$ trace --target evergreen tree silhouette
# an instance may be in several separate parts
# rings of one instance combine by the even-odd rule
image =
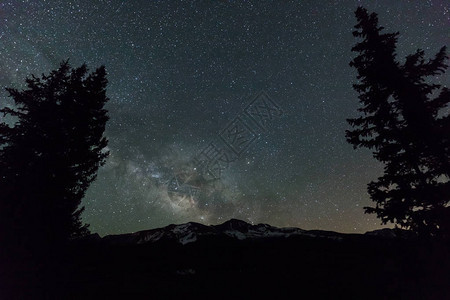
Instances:
[[[450,211],[449,207],[450,195],[450,116],[444,109],[450,102],[450,90],[438,84],[431,84],[429,79],[446,72],[446,47],[441,48],[434,58],[426,60],[422,49],[407,57],[402,65],[396,59],[396,45],[399,33],[382,33],[384,28],[378,26],[378,18],[376,13],[369,14],[366,9],[360,7],[354,12],[358,21],[353,36],[363,39],[351,49],[359,55],[349,64],[358,71],[358,83],[354,84],[354,88],[359,94],[359,99],[362,106],[358,110],[363,116],[347,120],[354,130],[346,130],[347,141],[356,148],[361,147],[372,149],[374,157],[384,164],[384,175],[368,184],[368,191],[376,207],[365,207],[365,213],[376,213],[383,223],[391,222],[401,227],[411,229],[423,236],[437,236],[448,235],[449,231]]]
[[[5,107],[0,110],[4,117],[8,116],[15,124],[0,121],[0,216],[2,241],[24,247],[36,244],[54,245],[75,237],[89,233],[88,225],[82,223],[81,217],[84,207],[80,207],[81,200],[90,184],[96,177],[97,170],[105,161],[108,154],[106,150],[107,140],[103,135],[108,117],[104,106],[108,99],[105,92],[107,81],[104,65],[89,74],[86,65],[72,69],[67,60],[47,76],[43,74],[41,78],[33,76],[26,79],[27,88],[22,91],[10,88],[6,89],[16,104],[13,108]]]

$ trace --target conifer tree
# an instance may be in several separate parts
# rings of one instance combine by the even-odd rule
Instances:
[[[89,185],[96,177],[97,170],[105,161],[108,154],[106,150],[107,140],[103,135],[108,117],[104,106],[108,99],[106,95],[107,78],[104,66],[89,74],[86,65],[72,69],[67,61],[61,63],[59,68],[39,78],[33,75],[26,79],[27,88],[22,91],[11,88],[7,89],[15,104],[14,107],[3,107],[0,112],[11,120],[7,123],[4,119],[0,124],[0,233],[2,238],[9,242],[24,245],[31,243],[43,243],[54,244],[89,232],[88,225],[82,223],[81,217],[84,207],[80,207],[81,201]]]
[[[347,120],[353,129],[345,131],[347,139],[355,148],[362,147],[372,149],[374,157],[384,164],[384,175],[368,184],[368,191],[371,198],[375,203],[375,207],[365,207],[365,213],[375,213],[384,224],[391,222],[401,227],[411,229],[423,236],[437,236],[448,235],[450,218],[450,116],[445,109],[450,102],[450,94],[449,89],[438,84],[430,83],[430,79],[445,73],[447,56],[445,46],[431,59],[426,60],[424,51],[419,49],[416,53],[407,56],[403,65],[396,60],[396,46],[399,33],[383,33],[383,27],[379,27],[377,13],[369,14],[366,9],[359,7],[355,13],[358,22],[352,35],[362,40],[351,49],[359,54],[349,64],[358,71],[358,83],[354,84],[354,89],[358,92],[361,106],[358,110],[363,116]]]

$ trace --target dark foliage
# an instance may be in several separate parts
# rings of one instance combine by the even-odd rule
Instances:
[[[26,249],[30,245],[53,245],[60,244],[69,239],[89,233],[88,225],[83,224],[80,217],[84,207],[79,207],[82,199],[90,183],[95,179],[97,170],[105,161],[108,154],[106,150],[107,140],[103,135],[108,117],[104,106],[108,99],[105,93],[107,82],[104,66],[89,74],[86,65],[72,69],[67,61],[61,63],[59,68],[40,78],[33,76],[26,79],[27,89],[20,91],[10,88],[6,89],[15,102],[15,107],[3,107],[0,112],[9,119],[0,123],[0,225],[2,245],[14,245],[18,249]]]
[[[379,27],[376,13],[369,14],[366,9],[359,7],[355,12],[358,22],[352,35],[363,40],[351,49],[359,55],[349,64],[358,71],[358,83],[354,84],[354,88],[359,94],[359,99],[362,107],[358,109],[362,116],[347,120],[353,129],[346,132],[347,139],[355,148],[362,147],[371,149],[375,158],[384,164],[384,175],[369,184],[368,189],[371,199],[376,203],[375,207],[365,207],[365,213],[376,213],[383,223],[391,222],[401,227],[411,229],[424,236],[437,236],[448,235],[450,218],[450,116],[445,109],[450,102],[450,90],[438,84],[430,83],[430,79],[444,73],[447,67],[445,62],[447,58],[445,46],[433,58],[426,61],[422,49],[408,56],[402,65],[396,59],[396,44],[399,33],[382,33],[384,27]]]
[[[253,240],[239,240],[221,235],[206,236],[193,243],[182,245],[174,241],[160,241],[156,243],[136,245],[111,245],[94,240],[72,245],[66,260],[61,262],[66,271],[55,278],[51,286],[52,297],[38,285],[25,289],[18,289],[29,299],[213,299],[290,299],[294,296],[299,299],[446,299],[450,289],[448,283],[450,279],[449,271],[450,265],[449,246],[435,243],[422,243],[418,240],[396,239],[354,234],[344,236],[343,240],[313,237],[266,238]]]

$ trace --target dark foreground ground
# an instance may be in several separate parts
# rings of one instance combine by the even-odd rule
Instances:
[[[25,260],[16,262],[14,275],[2,273],[2,299],[185,299],[205,298],[212,299],[256,299],[260,298],[289,299],[450,299],[450,248],[448,244],[389,239],[359,235],[352,235],[341,241],[323,238],[299,237],[239,241],[223,237],[206,238],[184,246],[170,241],[163,241],[149,245],[113,246],[100,243],[83,243],[69,246],[68,253],[50,251],[32,267]]]

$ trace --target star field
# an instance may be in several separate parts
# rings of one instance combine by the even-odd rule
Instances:
[[[68,57],[73,67],[86,62],[91,69],[103,64],[108,71],[109,121],[106,132],[111,154],[83,201],[86,208],[82,219],[91,225],[91,230],[103,234],[129,232],[189,221],[215,224],[233,217],[256,223],[351,232],[362,232],[380,227],[380,221],[373,216],[364,214],[362,207],[371,204],[366,188],[367,183],[381,175],[382,167],[366,150],[355,151],[345,140],[346,118],[355,117],[358,104],[357,96],[352,87],[357,75],[348,65],[354,54],[349,50],[356,42],[351,33],[356,22],[353,13],[359,4],[379,14],[380,23],[389,32],[400,31],[398,54],[400,59],[422,47],[430,57],[444,45],[450,46],[450,2],[444,1],[149,1],[1,1],[0,9],[0,86],[22,87],[24,78],[31,74],[47,73]],[[283,115],[270,121],[266,131],[258,131],[257,138],[241,156],[227,167],[217,182],[203,189],[203,196],[189,197],[169,195],[168,184],[177,172],[189,166],[189,162],[211,142],[220,143],[219,133],[263,90],[282,108]],[[448,74],[436,80],[448,86],[450,79]],[[2,91],[0,102],[8,104],[6,92]]]

